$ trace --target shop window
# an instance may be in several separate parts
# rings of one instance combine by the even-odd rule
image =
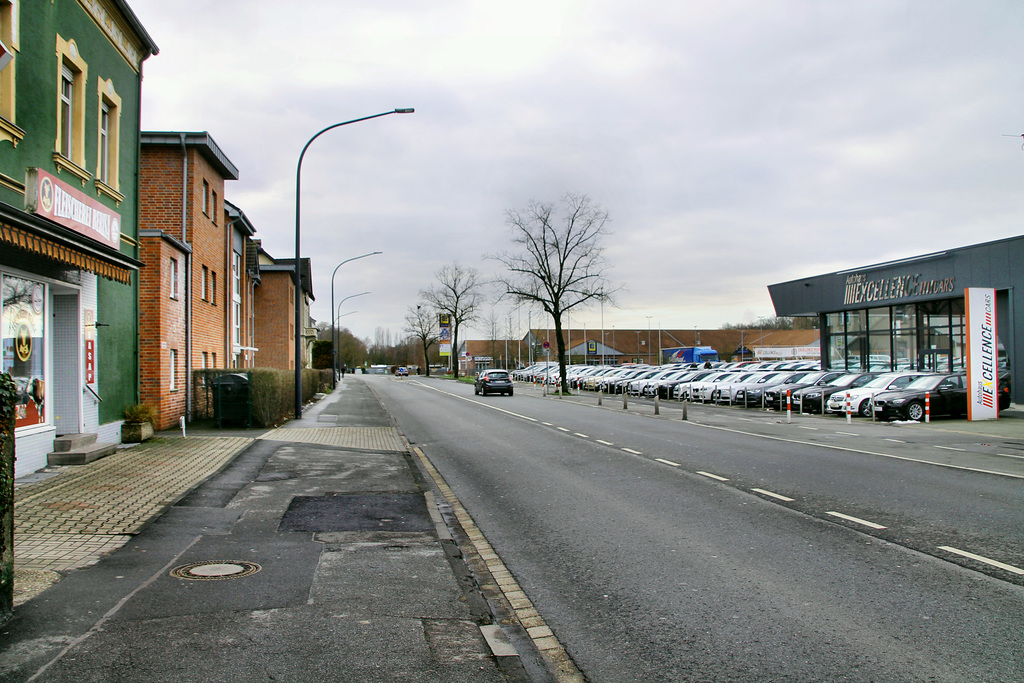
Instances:
[[[0,140],[10,141],[15,147],[24,138],[25,132],[16,125],[15,88],[15,67],[19,45],[17,14],[18,10],[18,2],[9,0],[0,0],[0,41],[12,56],[12,60],[4,69],[0,70]]]
[[[85,116],[87,65],[81,56],[74,40],[65,40],[57,34],[56,49],[58,59],[59,89],[58,95],[57,124],[58,137],[55,143],[54,161],[59,171],[66,171],[80,179],[83,185],[91,176],[85,168]]]
[[[98,192],[106,195],[119,204],[125,198],[119,191],[119,155],[121,99],[114,88],[113,81],[98,79],[98,101],[99,105],[96,186]]]
[[[47,423],[45,382],[46,362],[45,350],[47,341],[45,323],[46,284],[18,277],[2,276],[2,305],[0,309],[0,330],[2,334],[2,371],[10,375],[18,391],[15,408],[15,428]]]

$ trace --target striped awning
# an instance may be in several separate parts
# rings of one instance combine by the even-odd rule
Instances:
[[[123,284],[131,284],[131,269],[97,257],[67,244],[62,244],[55,239],[35,234],[28,230],[0,221],[0,242],[7,243],[54,260]]]

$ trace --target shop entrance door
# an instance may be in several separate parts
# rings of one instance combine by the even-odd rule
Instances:
[[[929,372],[948,372],[951,367],[951,359],[952,355],[950,349],[923,349],[919,355],[919,370]]]
[[[53,290],[53,311],[52,322],[53,356],[52,389],[48,392],[52,399],[53,418],[57,436],[80,433],[82,429],[81,418],[82,383],[80,360],[83,346],[79,316],[79,293],[75,290],[60,290],[55,286]]]

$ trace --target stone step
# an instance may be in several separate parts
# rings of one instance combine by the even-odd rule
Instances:
[[[49,452],[47,461],[49,466],[78,465],[85,464],[114,453],[117,449],[117,444],[113,443],[94,443],[83,448],[61,451]]]
[[[61,436],[55,438],[53,447],[55,452],[63,452],[79,450],[86,448],[97,442],[97,435],[92,433],[81,433],[77,434],[69,434]]]

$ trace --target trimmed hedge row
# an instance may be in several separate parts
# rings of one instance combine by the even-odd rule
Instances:
[[[294,415],[294,371],[263,368],[248,368],[250,369],[197,370],[193,372],[193,420],[214,419],[213,378],[226,374],[245,374],[249,376],[252,407],[253,426],[268,427],[280,424]],[[316,393],[331,390],[331,370],[304,369],[302,375],[303,403],[310,401]]]

